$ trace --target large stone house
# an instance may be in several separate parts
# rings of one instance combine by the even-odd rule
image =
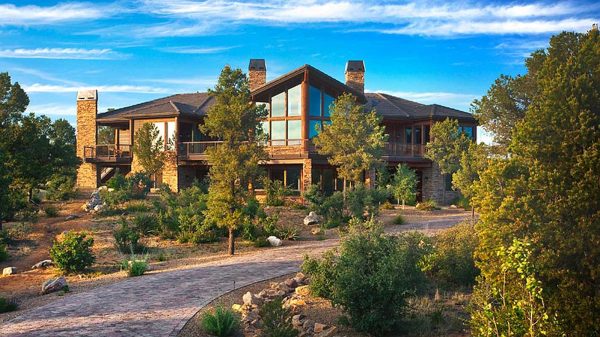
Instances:
[[[300,193],[311,184],[316,184],[327,193],[342,189],[342,183],[336,176],[336,169],[329,165],[326,158],[317,153],[311,141],[317,132],[317,126],[329,122],[329,106],[338,95],[351,92],[368,110],[374,109],[381,115],[389,138],[383,157],[391,171],[400,163],[405,163],[416,171],[419,179],[418,199],[434,199],[439,203],[447,203],[457,196],[451,191],[448,177],[442,175],[436,165],[424,156],[424,148],[430,137],[429,133],[432,123],[449,118],[457,119],[463,131],[475,140],[477,123],[471,114],[436,104],[426,105],[386,94],[364,92],[365,67],[363,61],[348,61],[345,71],[345,84],[309,65],[305,65],[266,83],[266,65],[263,59],[250,60],[248,72],[253,102],[266,104],[270,116],[262,123],[269,136],[267,147],[269,158],[263,165],[270,179],[282,181],[289,188]],[[130,149],[137,131],[145,123],[155,123],[165,143],[174,144],[162,173],[155,177],[157,183],[167,184],[174,190],[179,190],[206,176],[210,166],[205,150],[220,143],[203,135],[199,128],[214,99],[205,92],[178,94],[98,114],[97,109],[98,93],[94,90],[77,92],[77,154],[83,161],[78,172],[77,186],[81,189],[95,188],[105,183],[118,170],[124,174],[141,170]],[[97,140],[99,127],[110,127],[114,134],[114,141],[109,144],[99,144]]]

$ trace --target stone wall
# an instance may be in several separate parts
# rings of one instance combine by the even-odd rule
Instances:
[[[278,157],[288,157],[292,156],[295,158],[301,158],[304,153],[304,148],[300,145],[295,146],[271,146],[265,148],[268,154],[273,157],[277,158]]]
[[[266,83],[266,70],[252,70],[250,71],[249,72],[249,86],[250,90],[253,90],[259,87],[260,87]]]
[[[423,174],[422,190],[423,194],[423,200],[427,200],[429,199],[433,200],[440,205],[446,205],[450,203],[460,195],[457,191],[445,191],[445,181],[444,176],[441,172],[437,164],[433,163],[431,168],[426,168],[422,170]]]
[[[171,190],[175,192],[179,191],[178,170],[178,165],[176,152],[172,151],[167,151],[167,157],[164,164],[162,172],[162,183],[168,185],[171,189]]]
[[[78,92],[77,97],[77,132],[76,139],[77,145],[76,154],[82,161],[77,173],[77,181],[76,185],[78,189],[85,190],[93,189],[97,188],[98,181],[97,174],[97,168],[95,164],[83,162],[84,150],[84,146],[95,146],[97,137],[96,128],[97,102],[97,90],[86,90]]]
[[[304,159],[303,161],[302,176],[302,192],[304,192],[312,183],[312,160],[310,159]]]

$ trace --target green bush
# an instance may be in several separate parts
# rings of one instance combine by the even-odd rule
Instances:
[[[144,173],[139,172],[134,174],[127,178],[128,187],[131,193],[131,197],[134,199],[142,199],[146,197],[150,190],[152,186],[152,182],[150,178]]]
[[[49,204],[51,205],[46,205],[43,209],[43,210],[47,217],[56,217],[59,215],[59,211],[57,207],[53,205]]]
[[[128,260],[124,260],[121,265],[122,269],[127,271],[129,277],[134,277],[143,275],[148,268],[148,262],[144,259],[139,259],[133,256]]]
[[[394,218],[393,223],[396,225],[402,225],[406,222],[404,218],[401,214],[400,214],[395,217]]]
[[[50,200],[67,200],[75,195],[75,178],[73,175],[63,174],[54,174],[50,179],[46,185],[47,192],[46,197]]]
[[[426,200],[422,202],[416,204],[415,208],[418,210],[427,211],[439,210],[440,209],[437,204],[434,200]]]
[[[67,273],[80,272],[92,265],[95,260],[95,256],[93,255],[92,248],[94,241],[92,237],[87,237],[86,233],[79,233],[68,231],[63,236],[61,240],[55,240],[50,250],[50,255],[52,260],[57,266],[61,270]]]
[[[10,256],[7,250],[7,246],[5,244],[1,243],[0,244],[0,262],[3,262],[9,259]]]
[[[331,196],[324,198],[320,208],[316,213],[323,216],[324,224],[327,224],[327,228],[333,228],[338,226],[342,224],[344,217],[343,215],[344,211],[344,200],[342,192],[336,191]]]
[[[358,331],[377,335],[381,335],[396,329],[401,322],[407,305],[406,299],[423,285],[426,280],[418,265],[423,256],[428,252],[428,238],[418,233],[406,233],[396,237],[386,236],[378,225],[366,224],[353,226],[348,235],[344,237],[339,249],[339,257],[331,252],[321,260],[306,259],[302,269],[311,278],[311,290],[317,294],[330,298],[335,305],[339,305],[347,314],[350,325]]]
[[[353,217],[364,219],[378,214],[380,204],[386,201],[389,196],[389,191],[384,188],[368,188],[363,184],[359,184],[347,192],[346,202],[346,206]]]
[[[282,298],[276,298],[273,300],[265,303],[259,310],[259,314],[263,321],[262,332],[262,336],[267,337],[296,337],[300,333],[292,326],[292,312],[288,309],[283,307]]]
[[[270,206],[283,206],[285,203],[285,196],[290,195],[286,187],[282,181],[276,180],[271,180],[265,177],[263,181],[264,188],[266,195],[266,204]]]
[[[139,244],[140,235],[129,223],[126,219],[122,218],[119,223],[117,227],[113,232],[113,236],[115,240],[118,250],[123,253],[130,253],[128,254],[138,253],[143,250],[143,246]]]
[[[131,213],[142,212],[148,212],[153,211],[153,208],[145,201],[131,201],[126,205],[125,209],[126,211]]]
[[[225,309],[221,307],[217,307],[213,312],[205,312],[202,316],[201,320],[204,331],[211,335],[220,337],[231,336],[239,329],[240,323],[240,319],[235,313],[230,310]]]
[[[464,286],[471,287],[475,282],[476,278],[479,274],[479,269],[475,266],[474,257],[474,252],[478,243],[478,239],[472,223],[464,222],[441,232],[433,238],[433,249],[432,253],[425,256],[422,265],[422,269],[429,275],[443,284],[454,286]]]
[[[0,313],[4,313],[14,311],[18,308],[18,305],[13,301],[7,300],[6,298],[2,297],[0,297]]]
[[[133,224],[138,231],[143,235],[156,234],[158,230],[158,219],[152,214],[140,214],[135,216],[133,220]]]
[[[125,189],[127,185],[128,185],[127,180],[124,175],[120,174],[120,172],[116,172],[113,176],[113,177],[108,180],[106,184],[107,187],[116,190],[120,190]]]
[[[380,209],[385,210],[391,210],[395,209],[394,205],[393,204],[388,201],[390,200],[385,200],[385,202],[384,202],[380,205]]]
[[[269,241],[265,238],[267,237],[260,236],[262,237],[258,237],[254,240],[253,241],[253,246],[259,248],[265,247],[269,247],[270,245]]]
[[[111,191],[105,190],[101,191],[102,200],[109,206],[116,206],[132,199],[142,199],[146,197],[152,185],[152,182],[148,176],[143,173],[138,173],[134,174],[129,177],[125,177],[117,172],[106,184]]]

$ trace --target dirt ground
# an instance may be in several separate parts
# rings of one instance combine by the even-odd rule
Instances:
[[[85,202],[85,198],[61,203],[52,203],[60,209],[58,217],[49,218],[41,213],[37,222],[25,225],[17,223],[4,224],[4,228],[19,226],[26,228],[24,236],[9,246],[10,259],[0,263],[0,269],[9,266],[17,268],[17,274],[9,276],[0,276],[0,296],[17,302],[20,310],[10,313],[0,314],[0,323],[19,314],[21,310],[36,307],[47,303],[59,296],[68,296],[86,289],[118,281],[127,278],[126,273],[119,270],[119,263],[128,257],[116,250],[112,233],[120,216],[99,217],[88,214],[80,209]],[[60,274],[56,268],[40,269],[31,270],[33,264],[46,259],[50,259],[49,250],[55,237],[61,233],[70,230],[87,232],[94,237],[93,250],[97,260],[89,272],[79,275],[70,275],[66,276],[71,293],[57,293],[40,296],[39,293],[43,282]],[[140,239],[148,251],[144,254],[150,265],[151,272],[168,272],[169,270],[189,268],[195,265],[213,260],[227,258],[226,251],[227,242],[224,238],[220,242],[205,244],[180,243],[174,240],[165,240],[153,235]],[[296,226],[300,232],[298,241],[287,241],[285,245],[301,245],[303,241],[338,237],[337,229],[326,230],[325,235],[317,236],[311,234],[309,227],[303,225],[303,219],[309,211],[282,207],[266,207],[267,214],[278,214],[278,223],[287,226]],[[451,217],[465,217],[468,213],[461,210],[451,209],[429,212],[418,211],[408,206],[405,210],[381,210],[380,220],[389,226],[402,227],[393,225],[394,218],[401,213],[407,223],[442,220]],[[255,248],[251,243],[236,239],[236,254],[247,254],[263,248]],[[67,221],[68,215],[77,215],[77,218]]]

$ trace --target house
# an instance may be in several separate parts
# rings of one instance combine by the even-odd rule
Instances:
[[[326,158],[316,152],[311,140],[317,133],[317,126],[329,123],[330,105],[341,93],[350,93],[369,110],[374,109],[381,115],[389,137],[383,157],[391,171],[400,163],[405,163],[416,171],[419,179],[418,199],[434,199],[439,203],[447,203],[457,196],[449,187],[449,179],[441,174],[438,167],[424,156],[424,148],[429,139],[430,128],[433,123],[448,118],[458,119],[462,131],[475,140],[477,123],[472,114],[435,104],[426,105],[383,93],[364,93],[365,67],[363,61],[348,61],[345,67],[345,84],[309,65],[300,67],[271,81],[266,81],[266,64],[264,59],[252,59],[249,64],[248,75],[253,102],[266,104],[270,116],[262,123],[269,136],[266,148],[270,158],[263,164],[270,179],[282,181],[291,189],[300,193],[311,184],[316,184],[327,193],[342,189],[341,181],[336,177],[335,168],[329,165]],[[81,189],[91,189],[103,184],[118,170],[124,174],[141,170],[131,149],[136,132],[145,123],[155,123],[165,144],[175,144],[161,173],[155,177],[157,183],[167,184],[174,190],[179,190],[206,176],[210,166],[205,150],[220,143],[203,135],[199,127],[215,99],[206,93],[178,94],[98,114],[97,109],[98,94],[96,90],[78,91],[77,100],[77,154],[83,161],[78,172],[77,186]],[[114,134],[114,140],[107,144],[98,144],[98,130],[109,126]],[[373,178],[366,174],[365,179]]]

